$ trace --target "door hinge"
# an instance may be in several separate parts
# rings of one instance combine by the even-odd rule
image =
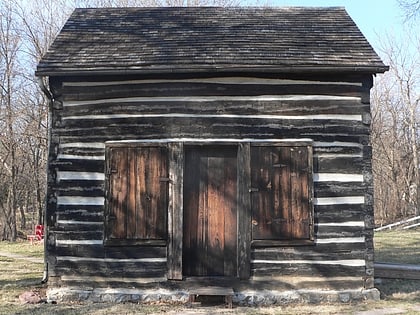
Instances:
[[[168,177],[160,177],[159,180],[161,182],[168,182],[172,183],[172,179]]]
[[[117,169],[109,169],[108,171],[108,175],[111,175],[119,172],[118,171]]]
[[[108,221],[115,220],[117,219],[115,215],[108,215],[107,218]]]
[[[283,164],[277,163],[278,164],[273,164],[272,167],[274,168],[278,168],[287,167],[287,164]]]

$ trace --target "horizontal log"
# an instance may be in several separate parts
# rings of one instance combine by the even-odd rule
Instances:
[[[73,184],[72,185],[68,185],[64,184],[61,182],[60,184],[56,186],[55,190],[58,196],[71,196],[94,197],[99,197],[104,195],[104,184],[103,184],[99,186],[90,186],[90,187],[84,183],[83,184],[85,185],[80,185],[80,186],[73,182]]]
[[[161,258],[161,259],[166,257],[166,247],[156,247],[148,246],[144,247],[136,246],[137,247],[129,246],[112,246],[112,247],[100,245],[79,245],[77,246],[58,246],[54,249],[53,254],[57,256],[91,257],[92,258],[112,258],[116,259],[119,258],[123,259],[130,258],[134,259],[143,258]]]
[[[75,115],[81,116],[86,115],[133,114],[166,114],[170,113],[201,114],[229,114],[252,115],[261,114],[270,115],[289,115],[338,114],[367,115],[370,109],[368,105],[362,104],[357,100],[324,99],[298,100],[267,99],[241,100],[243,99],[233,100],[227,99],[211,100],[201,99],[199,100],[184,98],[181,100],[174,100],[166,99],[151,101],[136,99],[132,100],[128,99],[122,99],[117,102],[108,102],[105,100],[93,104],[73,105],[66,103],[65,107],[62,111],[62,115],[70,116]]]
[[[78,155],[76,154],[93,155],[99,155],[104,153],[104,147],[102,148],[95,148],[85,147],[79,148],[79,147],[59,146],[60,150],[60,153],[65,154],[73,154]]]
[[[104,76],[76,76],[62,78],[55,83],[56,89],[71,86],[80,86],[84,87],[97,86],[107,86],[109,87],[121,85],[127,85],[142,83],[158,83],[185,82],[208,83],[231,84],[294,84],[298,83],[305,84],[310,84],[314,81],[319,82],[331,82],[337,84],[343,83],[354,84],[361,86],[368,85],[371,81],[369,76],[369,83],[366,85],[366,75],[341,73],[337,74],[328,74],[310,73],[306,74],[300,73],[269,73],[265,72],[261,73],[255,72],[250,76],[238,76],[238,74],[230,73],[226,75],[219,73],[217,77],[212,73],[183,73],[173,72],[165,74],[164,78],[159,74],[146,74],[141,76],[124,74],[120,75]]]
[[[357,182],[344,183],[336,182],[315,182],[314,185],[314,198],[334,197],[338,197],[353,196],[357,195],[362,196],[366,193],[366,188],[363,183]]]
[[[375,278],[384,278],[403,279],[407,279],[420,280],[420,265],[401,264],[383,263],[374,263],[374,272]]]
[[[189,82],[180,82],[174,81],[169,83],[163,82],[145,83],[141,84],[119,85],[110,88],[106,86],[90,86],[86,87],[74,86],[66,86],[62,92],[66,100],[95,100],[99,98],[106,99],[112,98],[137,97],[152,97],[158,95],[161,97],[176,96],[212,96],[219,95],[223,96],[227,95],[231,96],[286,95],[291,95],[295,94],[308,95],[331,95],[344,96],[361,97],[362,87],[351,83],[347,84],[343,83],[339,84],[335,84],[332,82],[328,84],[313,82],[291,84],[224,84],[207,82],[203,83]]]
[[[97,212],[89,211],[85,209],[78,209],[74,210],[72,209],[67,209],[65,210],[58,211],[57,210],[56,215],[57,220],[72,220],[77,221],[98,222],[103,222],[104,218],[104,213],[102,208],[102,211]]]
[[[227,282],[217,278],[201,280],[200,282],[192,282],[187,279],[175,285],[177,290],[187,290],[193,286],[201,285],[210,286],[227,286],[232,287],[236,291],[246,290],[250,288],[258,290],[290,290],[291,288],[298,289],[326,289],[337,290],[362,289],[364,283],[362,277],[352,277],[348,276],[336,277],[315,277],[309,276],[305,277],[299,276],[281,276],[256,276],[247,281],[243,280],[239,282],[234,279],[229,279]],[[155,288],[158,282],[160,288],[174,289],[174,283],[166,283],[166,277],[156,278],[136,278],[85,276],[66,276],[60,277],[61,281],[70,286],[99,287],[135,287],[139,289]]]
[[[347,157],[343,156],[335,157],[334,156],[328,157],[323,157],[321,156],[314,159],[314,172],[319,173],[350,173],[348,174],[357,173],[361,173],[365,160],[361,157]]]
[[[64,228],[68,229],[69,227],[67,224],[61,231],[57,228],[53,229],[50,229],[50,232],[55,234],[57,240],[94,240],[103,239],[103,225],[96,225],[84,226],[85,230],[81,230],[81,226],[75,226],[71,228],[75,229],[72,231],[64,230]]]
[[[293,276],[291,275],[302,276],[321,276],[325,277],[348,276],[348,275],[364,277],[365,275],[365,266],[346,266],[335,264],[337,265],[318,265],[314,263],[310,264],[306,264],[292,263],[288,264],[277,265],[273,264],[269,264],[251,263],[251,274],[253,277],[273,275],[286,275]]]
[[[298,123],[295,121],[254,121],[250,120],[246,121],[240,120],[235,121],[211,120],[189,119],[174,119],[151,118],[142,120],[113,122],[107,121],[99,123],[95,122],[80,122],[76,124],[66,122],[57,132],[57,136],[88,137],[93,140],[98,141],[116,140],[121,139],[128,140],[132,139],[175,138],[225,138],[227,134],[231,138],[254,138],[259,139],[276,138],[280,139],[285,138],[313,138],[313,136],[321,133],[325,135],[342,134],[346,134],[362,136],[368,135],[369,131],[364,125],[354,122],[321,122],[318,124],[312,124]],[[361,152],[360,148],[346,147],[339,147],[339,152]],[[322,152],[337,152],[337,147],[325,147]]]
[[[277,252],[267,251],[253,251],[251,256],[253,260],[312,260],[327,260],[350,259],[364,259],[364,253],[362,249],[353,248],[352,250],[348,250],[334,251],[330,249],[330,252],[321,252],[308,250],[307,252],[299,251],[281,251]]]
[[[82,158],[76,159],[64,159],[67,161],[61,163],[57,165],[52,165],[53,167],[58,168],[62,171],[67,171],[67,172],[71,171],[86,172],[104,172],[105,165],[104,160],[92,160],[88,158],[92,155],[83,153],[83,155],[77,155]],[[59,150],[62,151],[58,154],[72,154],[75,152]],[[101,154],[105,156],[104,149]],[[80,151],[77,153],[80,154]],[[97,156],[96,154],[95,152],[95,156]]]
[[[306,139],[311,138],[314,142],[314,150],[322,150],[317,154],[322,154],[324,150],[336,150],[340,150],[343,148],[352,148],[361,154],[363,147],[363,143],[369,143],[369,135],[349,134],[339,134],[317,133],[314,134],[303,136]],[[87,134],[82,139],[89,143],[93,142],[102,143],[105,145],[105,141],[131,140],[140,141],[144,140],[149,141],[154,140],[175,142],[178,141],[182,141],[187,144],[192,141],[197,142],[207,142],[213,139],[226,139],[226,134],[222,137],[210,136],[212,137],[199,137],[195,136],[189,137],[185,135],[168,137],[168,134],[156,135],[148,135],[146,138],[141,135],[137,135],[133,138],[129,137],[122,138],[112,134],[109,139],[108,136],[101,139],[96,138],[95,135]],[[81,140],[81,137],[70,135],[57,134],[57,130],[54,130],[53,141],[71,145]],[[253,139],[253,141],[271,139],[299,139],[292,134],[280,137],[267,137],[263,135],[258,136],[248,139]],[[232,142],[241,141],[249,138],[236,138],[230,135],[227,140],[231,139]],[[62,161],[63,164],[72,159],[67,158]],[[87,160],[90,156],[85,156]]]
[[[103,213],[104,209],[104,205],[57,205],[56,213],[64,213],[70,211],[85,211],[85,213]]]
[[[364,236],[365,230],[364,232],[364,227],[358,226],[339,226],[341,225],[333,226],[322,226],[315,224],[315,235],[316,237],[321,239],[328,238],[351,237],[360,237]]]
[[[263,127],[266,125],[277,124],[285,127],[289,129],[306,127],[311,128],[321,127],[330,129],[335,127],[348,128],[352,127],[356,130],[368,131],[370,129],[360,121],[360,115],[302,115],[290,116],[284,115],[280,116],[274,115],[225,115],[221,114],[211,115],[193,115],[189,114],[181,115],[156,115],[95,115],[62,117],[62,119],[54,122],[61,128],[70,128],[74,127],[85,128],[110,126],[127,125],[133,127],[137,125],[142,126],[152,125],[158,127],[164,126],[168,124],[173,128],[180,128],[186,123],[199,126],[218,126],[219,124],[230,125],[241,125],[253,127]],[[95,153],[100,150],[94,150]]]
[[[64,284],[71,287],[89,287],[102,288],[100,287],[109,288],[121,288],[134,287],[137,289],[146,289],[150,288],[155,289],[157,285],[162,286],[163,282],[167,280],[166,276],[156,277],[157,278],[146,277],[136,277],[138,278],[130,277],[122,277],[116,276],[112,277],[108,276],[97,276],[93,275],[89,276],[65,275],[60,277],[60,284]]]
[[[66,275],[91,276],[125,277],[140,277],[147,278],[164,277],[166,274],[166,262],[156,263],[144,263],[140,262],[126,263],[101,263],[96,261],[94,262],[82,262],[58,261],[54,269],[55,274],[63,276]]]
[[[366,209],[365,205],[361,204],[340,204],[336,205],[319,205],[315,206],[315,219],[317,223],[345,222],[352,221],[364,221],[368,210]]]

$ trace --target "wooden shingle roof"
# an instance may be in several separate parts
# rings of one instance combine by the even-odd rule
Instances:
[[[336,72],[340,71],[370,73],[384,72],[388,69],[383,63],[344,9],[340,7],[317,8],[299,7],[273,8],[226,8],[192,7],[185,8],[163,7],[161,8],[122,8],[76,9],[66,23],[47,53],[40,62],[37,69],[37,75],[75,75],[94,74],[191,72],[208,71],[230,71],[309,72],[321,71]]]

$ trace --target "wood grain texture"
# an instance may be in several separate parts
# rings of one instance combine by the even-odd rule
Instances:
[[[213,78],[211,83],[190,82],[182,75],[183,82],[170,82],[155,77],[156,82],[142,82],[143,78],[135,77],[135,83],[125,83],[123,77],[89,78],[91,86],[82,84],[62,85],[60,81],[54,82],[56,98],[53,108],[48,188],[47,223],[50,227],[47,253],[51,275],[69,277],[88,276],[115,277],[121,277],[137,279],[162,279],[182,280],[187,275],[228,275],[242,279],[247,286],[252,287],[255,279],[287,276],[312,278],[323,277],[327,286],[328,279],[345,276],[370,277],[373,273],[372,243],[369,231],[373,209],[371,202],[372,183],[369,138],[369,104],[364,104],[366,89],[360,83],[365,76],[329,76],[326,83],[320,75],[296,77],[288,83],[259,82],[255,84],[229,81],[225,78]],[[278,189],[288,181],[290,201],[280,193],[274,198],[265,198],[265,204],[273,204],[275,217],[283,217],[291,223],[285,228],[277,228],[272,231],[287,234],[292,238],[308,237],[308,229],[300,223],[306,220],[313,221],[313,243],[273,243],[271,239],[259,244],[252,241],[253,232],[252,217],[255,194],[249,192],[255,171],[250,169],[254,159],[258,170],[269,164],[281,166],[282,162],[254,158],[255,141],[270,139],[311,139],[312,158],[306,163],[295,150],[283,155],[286,167],[276,167],[271,179],[263,172],[261,187]],[[127,234],[132,238],[154,238],[147,226],[154,226],[168,236],[159,243],[148,242],[103,243],[111,227],[107,210],[112,204],[122,213],[124,209],[133,209],[132,220],[121,222],[115,233]],[[313,205],[313,217],[305,216],[299,201],[310,199],[312,194],[319,200],[360,197],[366,201],[356,204],[342,203]],[[148,211],[160,202],[149,192],[165,190],[167,197],[164,213],[158,214]],[[168,153],[164,172],[158,162],[158,153],[143,148],[151,145],[150,141],[160,141],[156,146]],[[339,264],[317,264],[322,261],[367,261],[364,267]],[[112,258],[116,261],[101,261],[97,269],[96,261],[78,260],[74,258]],[[188,260],[199,260],[203,256],[208,266],[185,265]],[[158,262],[128,262],[123,259],[164,259]],[[168,179],[162,182],[151,182],[145,173]],[[213,139],[231,140],[229,144],[218,142],[217,148],[208,142]],[[194,233],[185,234],[184,226],[196,227]],[[266,206],[260,215],[265,218],[271,215]],[[187,154],[192,148],[205,153],[195,155]],[[102,205],[98,198],[113,196]],[[305,173],[309,163],[313,163],[313,172]],[[84,78],[63,78],[75,82]],[[107,268],[113,268],[112,275],[106,273]],[[178,77],[173,74],[170,79],[176,81]],[[121,187],[113,192],[112,185]],[[122,81],[107,86],[107,82]],[[287,95],[291,87],[294,95]],[[315,284],[305,280],[309,287]],[[185,212],[194,207],[195,212]],[[143,213],[135,209],[146,209]],[[165,175],[155,175],[162,171]]]

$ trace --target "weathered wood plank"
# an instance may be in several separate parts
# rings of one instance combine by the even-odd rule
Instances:
[[[54,254],[58,257],[67,256],[80,257],[101,258],[124,259],[158,258],[162,259],[167,257],[166,247],[157,247],[147,246],[143,247],[121,246],[114,246],[92,245],[79,245],[77,246],[58,246],[53,250]]]
[[[337,157],[332,156],[330,157],[323,157],[321,156],[314,159],[314,173],[324,173],[322,172],[330,173],[359,173],[361,172],[364,161],[362,157],[345,157],[341,156]]]
[[[90,86],[85,88],[77,86],[66,86],[62,93],[65,95],[65,100],[95,100],[99,97],[104,99],[111,98],[123,98],[129,95],[133,97],[143,97],[160,95],[160,97],[169,96],[204,96],[225,95],[236,96],[269,95],[291,95],[295,94],[310,95],[331,95],[344,96],[361,97],[362,87],[354,84],[317,84],[317,81],[310,84],[285,84],[281,85],[263,84],[230,84],[183,82],[178,82],[174,81],[169,83],[158,83],[160,82],[114,86],[111,90],[106,86]]]
[[[332,100],[325,99],[301,100],[267,100],[255,98],[254,100],[230,100],[230,99],[214,101],[204,99],[198,101],[193,98],[180,100],[162,99],[150,100],[128,99],[122,99],[118,102],[109,102],[106,100],[96,104],[72,105],[68,103],[63,111],[63,115],[69,116],[80,115],[93,115],[136,114],[152,114],[150,113],[163,114],[175,113],[182,114],[213,114],[268,115],[312,115],[310,114],[323,115],[342,114],[361,115],[369,113],[370,107],[362,104],[357,100],[342,100],[338,99]]]
[[[256,248],[252,248],[252,255],[259,255],[260,253],[264,253],[276,255],[278,253],[284,253],[291,254],[296,253],[296,255],[300,255],[300,253],[317,253],[344,252],[348,252],[355,251],[356,253],[364,250],[365,246],[364,243],[351,243],[337,242],[335,243],[323,244],[309,245],[305,246],[285,247],[276,247]]]
[[[328,223],[335,222],[361,221],[363,221],[366,214],[365,206],[361,204],[359,205],[350,205],[324,205],[320,206],[320,205],[315,206],[315,216],[316,222]]]
[[[169,157],[169,177],[170,181],[169,192],[168,217],[168,275],[167,273],[168,279],[178,280],[182,280],[182,274],[183,266],[182,262],[183,248],[183,187],[183,174],[184,156],[183,154],[184,148],[182,143],[172,143],[168,145]]]
[[[254,138],[258,139],[277,138],[284,138],[286,134],[288,138],[314,138],[316,134],[318,139],[322,136],[318,134],[333,135],[351,134],[361,136],[368,135],[369,129],[364,125],[355,121],[344,122],[329,122],[325,121],[310,125],[301,121],[294,121],[262,119],[212,119],[148,118],[146,119],[131,119],[118,122],[102,121],[100,125],[93,121],[73,123],[69,127],[68,120],[63,124],[62,128],[56,132],[61,136],[86,137],[96,141],[116,140],[115,134],[127,140],[134,139],[138,140],[143,139],[164,138],[225,138],[227,134],[231,138]],[[322,152],[329,152],[356,153],[360,153],[362,148],[346,146],[331,146],[323,148]]]
[[[320,276],[331,277],[352,275],[355,276],[357,275],[361,277],[365,276],[365,266],[345,266],[337,264],[326,265],[314,263],[308,264],[303,264],[296,262],[290,262],[290,263],[278,265],[273,264],[269,264],[251,263],[251,271],[252,276],[284,275],[313,276]]]
[[[56,191],[58,196],[72,196],[95,197],[99,197],[104,196],[104,184],[102,183],[96,186],[94,185],[90,185],[85,182],[80,183],[80,182],[73,183],[72,185],[68,185],[68,183],[64,184],[61,181],[56,187]]]
[[[90,276],[90,275],[116,277],[116,276],[123,277],[141,277],[145,278],[166,277],[166,260],[162,262],[126,262],[120,261],[116,262],[96,261],[70,261],[62,259],[58,261],[55,267],[56,274],[67,275]]]
[[[337,182],[315,182],[314,185],[314,198],[330,197],[351,196],[360,195],[364,195],[366,188],[363,184],[364,183],[356,182],[343,183]]]
[[[400,264],[386,263],[382,263],[376,262],[374,265],[374,274],[375,278],[382,278],[403,279],[407,279],[420,280],[420,265]]]
[[[236,127],[241,126],[249,128],[258,128],[276,127],[286,130],[301,129],[309,131],[314,130],[323,130],[325,134],[333,133],[334,130],[339,131],[343,127],[342,133],[347,132],[350,134],[368,134],[369,127],[363,124],[357,117],[349,116],[347,120],[339,117],[325,115],[318,118],[311,116],[294,116],[256,115],[227,115],[217,114],[215,115],[158,115],[106,116],[108,115],[99,116],[63,117],[60,123],[60,129],[79,130],[86,128],[94,128],[99,131],[106,127],[110,129],[121,128],[121,132],[127,129],[122,127],[138,128],[141,127],[146,129],[154,127],[158,130],[165,131],[164,127],[171,128],[193,127],[192,125],[199,127],[213,127],[216,132],[219,125]],[[125,133],[119,133],[120,136]]]
[[[104,216],[103,209],[100,209],[100,211],[91,211],[84,209],[67,209],[65,210],[61,210],[56,212],[57,221],[58,220],[69,220],[80,221],[95,222],[99,222],[103,223],[104,221]]]
[[[56,97],[50,156],[51,161],[59,160],[50,170],[50,200],[48,213],[52,214],[50,224],[58,224],[53,232],[58,241],[57,246],[49,246],[51,275],[59,275],[152,278],[182,279],[183,225],[183,148],[181,143],[170,143],[170,199],[168,224],[169,238],[168,247],[155,247],[103,246],[103,225],[105,205],[56,204],[55,197],[65,201],[72,197],[104,197],[106,180],[98,180],[104,173],[105,141],[177,138],[206,139],[213,138],[260,139],[309,138],[314,140],[314,172],[356,175],[368,178],[366,184],[357,176],[353,182],[346,179],[327,181],[325,176],[314,183],[315,198],[331,197],[364,196],[370,173],[369,151],[363,147],[369,144],[369,110],[367,85],[356,84],[361,78],[326,77],[322,80],[347,80],[351,83],[317,82],[318,77],[297,77],[308,82],[268,83],[255,84],[232,82],[143,82],[84,86],[80,85],[55,86]],[[361,224],[372,209],[363,204],[351,205],[315,205],[315,237],[321,242],[311,246],[293,247],[251,248],[251,213],[250,196],[247,185],[250,181],[249,164],[249,144],[239,144],[237,181],[238,185],[238,243],[237,268],[240,279],[248,279],[251,273],[257,279],[271,278],[275,275],[296,277],[317,275],[324,278],[352,275],[363,278],[370,266],[360,266],[365,257],[365,237],[369,238]],[[159,263],[123,262],[126,258],[143,259],[161,259]],[[112,258],[116,261],[87,261],[83,258]],[[298,263],[303,260],[312,261],[331,261],[330,264]],[[355,239],[353,243],[339,243],[344,238]],[[351,284],[360,285],[359,281],[348,280]],[[291,261],[277,264],[269,261]],[[307,115],[301,118],[279,116],[293,116]],[[345,259],[344,264],[332,262]],[[261,95],[274,96],[271,100]],[[308,287],[312,286],[311,280],[307,280]],[[82,259],[65,258],[70,256]],[[90,175],[81,172],[96,173]],[[351,96],[346,98],[335,96]]]
[[[251,219],[252,215],[251,198],[249,191],[249,184],[251,180],[250,157],[250,145],[246,143],[238,145],[238,169],[240,170],[238,173],[238,275],[240,279],[248,279],[250,275],[251,239]]]
[[[303,253],[275,253],[277,254],[271,253],[253,253],[252,258],[254,260],[281,260],[285,262],[290,261],[292,262],[289,264],[294,264],[293,261],[304,260],[332,260],[347,259],[345,260],[352,259],[363,259],[364,255],[363,251],[359,250],[354,252],[350,251],[337,252],[325,253],[315,253],[310,251]]]
[[[90,230],[85,230],[75,229],[71,231],[65,230],[55,229],[54,232],[58,240],[98,240],[98,239],[102,240],[103,238],[103,227],[98,225],[99,226],[92,226],[96,229],[95,230],[89,229]]]

